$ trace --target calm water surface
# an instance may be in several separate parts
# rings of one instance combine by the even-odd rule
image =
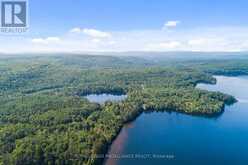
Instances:
[[[248,163],[248,77],[230,77],[216,76],[217,80],[217,85],[212,85],[200,84],[196,87],[203,89],[214,91],[219,91],[233,95],[240,101],[232,106],[227,106],[224,113],[217,118],[210,118],[198,117],[176,113],[157,113],[143,114],[135,121],[125,126],[122,130],[117,138],[113,143],[109,152],[110,156],[117,156],[122,158],[116,159],[107,159],[104,164],[111,165],[135,165],[139,164],[146,165],[155,164],[170,165],[193,165],[223,165],[247,165]]]
[[[127,95],[121,95],[105,94],[89,94],[91,95],[87,95],[86,98],[91,102],[95,102],[101,104],[102,104],[107,101],[111,101],[116,102],[121,101],[127,98]]]

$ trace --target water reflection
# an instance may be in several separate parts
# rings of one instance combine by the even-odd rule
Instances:
[[[127,95],[121,95],[105,94],[91,94],[86,96],[85,97],[91,102],[93,102],[101,104],[105,103],[107,101],[118,102],[126,99],[127,97]]]

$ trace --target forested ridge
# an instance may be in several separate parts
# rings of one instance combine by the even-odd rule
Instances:
[[[17,58],[2,58],[0,64],[0,164],[87,164],[102,164],[102,154],[106,153],[107,149],[124,124],[135,119],[141,112],[156,111],[173,111],[195,115],[214,116],[223,112],[225,104],[231,104],[236,101],[234,97],[225,94],[196,89],[196,84],[201,82],[214,84],[216,81],[213,74],[235,75],[248,74],[248,60],[204,60],[192,61],[187,60],[178,62],[174,61],[162,63],[131,57],[90,56],[76,55],[71,56],[67,55],[58,56],[46,57],[41,56]],[[90,102],[83,97],[88,94],[99,94],[106,93],[128,94],[127,99],[121,102],[106,102],[102,105]]]

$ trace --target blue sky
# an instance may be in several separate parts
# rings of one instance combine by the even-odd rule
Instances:
[[[0,51],[6,52],[13,51],[13,47],[20,51],[121,51],[139,50],[170,51],[178,50],[195,51],[241,51],[248,50],[248,13],[247,15],[248,4],[248,0],[29,0],[29,15],[30,25],[29,32],[20,36],[16,35],[0,35]]]
[[[58,27],[60,31],[74,26],[89,27],[105,30],[128,30],[153,29],[160,28],[166,20],[179,20],[183,21],[186,27],[205,26],[223,26],[228,25],[239,26],[248,25],[248,16],[247,12],[248,2],[247,0],[72,0],[74,1],[66,0],[30,0],[30,14],[32,26],[37,27],[37,26],[50,27]]]

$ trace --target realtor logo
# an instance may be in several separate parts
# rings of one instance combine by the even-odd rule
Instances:
[[[1,32],[13,33],[20,32],[18,33],[26,31],[27,23],[27,1],[23,0],[15,0],[13,1],[7,0],[5,1],[1,1]]]
[[[26,27],[26,3],[25,1],[21,1],[11,2],[3,1],[1,7],[1,17],[2,27]]]

